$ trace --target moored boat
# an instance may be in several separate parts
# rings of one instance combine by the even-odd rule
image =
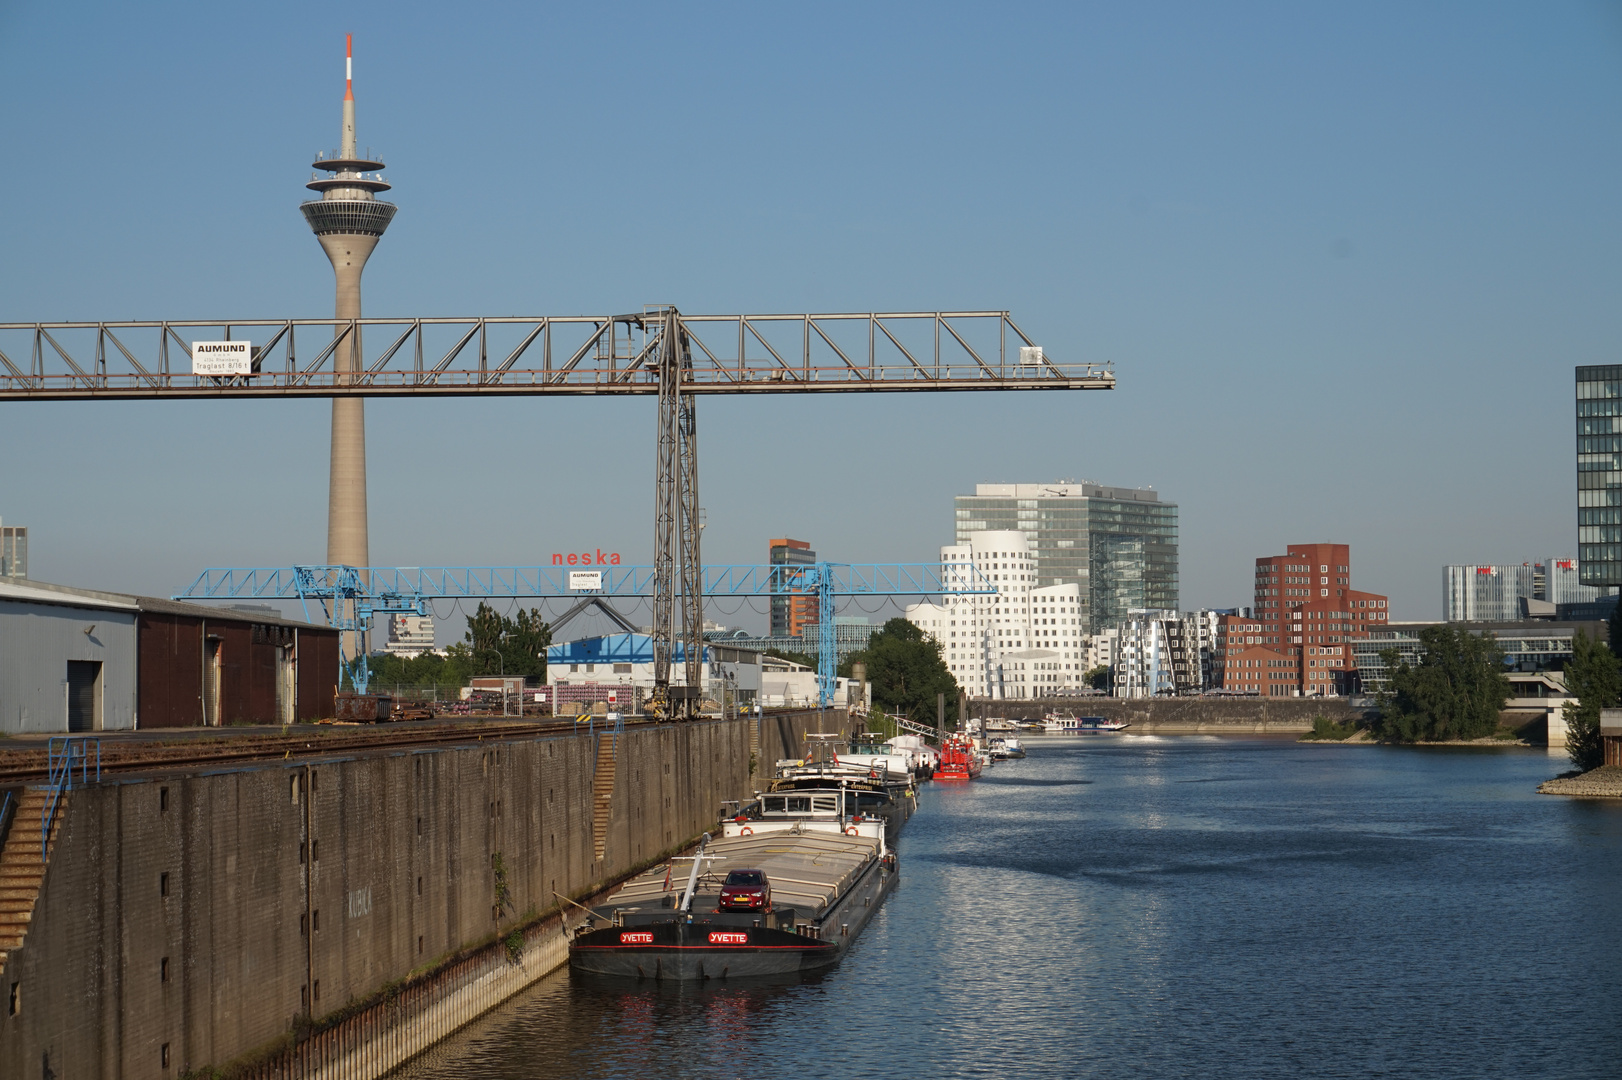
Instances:
[[[896,882],[896,859],[880,837],[791,830],[710,840],[708,833],[693,857],[683,888],[673,862],[632,879],[605,904],[591,909],[592,921],[578,930],[569,946],[571,967],[592,974],[664,980],[692,980],[790,974],[830,966],[844,955]],[[760,910],[722,909],[728,868],[746,868],[754,886],[750,895],[765,894]]]
[[[940,751],[941,759],[935,774],[935,779],[944,781],[965,780],[975,779],[981,774],[982,768],[980,753],[974,746],[965,740],[956,736],[952,736],[947,738]]]
[[[1130,723],[1124,720],[1113,720],[1100,716],[1078,717],[1073,715],[1049,713],[1044,722],[1044,730],[1049,734],[1079,734],[1119,732],[1129,727]]]

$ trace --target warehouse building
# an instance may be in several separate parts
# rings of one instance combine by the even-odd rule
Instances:
[[[61,733],[236,724],[280,724],[332,716],[339,671],[337,632],[330,628],[287,620],[267,612],[247,612],[7,578],[0,580],[0,734]]]

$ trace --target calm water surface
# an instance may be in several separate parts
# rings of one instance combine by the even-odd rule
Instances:
[[[792,985],[625,986],[554,974],[397,1074],[427,1078],[860,1077],[1622,1077],[1622,804],[1537,796],[1535,785],[1565,768],[1563,760],[1526,750],[1400,750],[1302,745],[1268,739],[1037,737],[1026,760],[1000,764],[970,786],[929,785],[900,845],[902,883],[838,969]]]

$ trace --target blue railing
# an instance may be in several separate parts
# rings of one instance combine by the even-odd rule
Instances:
[[[48,740],[48,794],[45,810],[41,820],[41,862],[45,862],[48,856],[48,847],[55,816],[64,794],[72,790],[76,765],[81,785],[90,782],[90,769],[93,756],[96,782],[101,780],[101,755],[99,739],[53,737]]]
[[[4,800],[0,802],[0,846],[4,845],[8,832],[8,818],[15,804],[15,800],[12,792],[8,790],[5,794]]]

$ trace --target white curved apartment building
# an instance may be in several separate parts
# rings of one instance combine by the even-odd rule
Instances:
[[[906,618],[941,644],[944,659],[958,683],[970,696],[1013,699],[1032,699],[1080,690],[1087,660],[1082,585],[1078,583],[1036,587],[1036,570],[1025,534],[1019,531],[986,531],[967,534],[965,542],[941,547],[941,566],[949,581],[954,568],[975,567],[996,585],[997,594],[955,597],[912,605],[906,609]]]

